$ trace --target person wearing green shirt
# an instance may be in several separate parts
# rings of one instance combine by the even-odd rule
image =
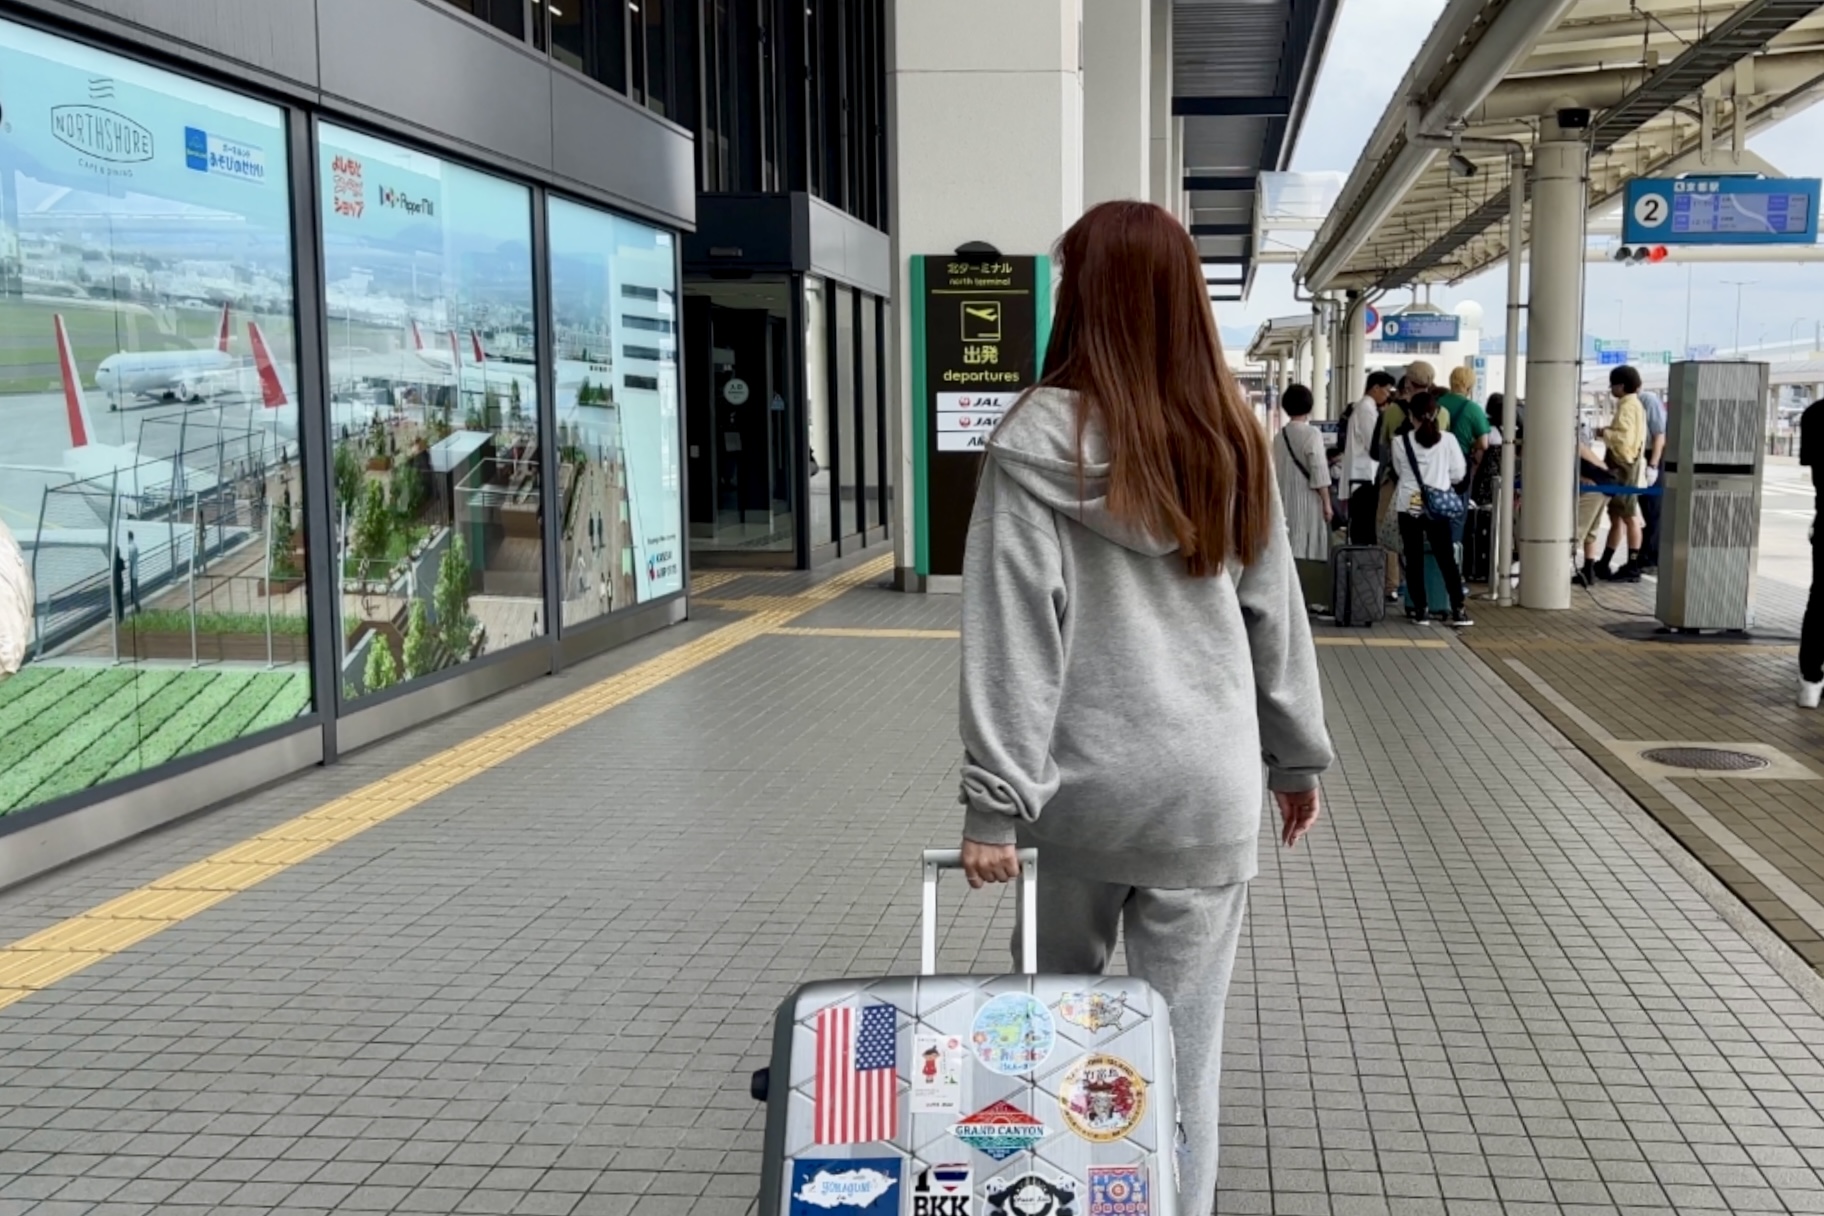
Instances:
[[[1475,383],[1474,373],[1465,366],[1452,369],[1449,378],[1450,392],[1442,397],[1441,402],[1451,421],[1447,427],[1458,442],[1466,459],[1468,470],[1466,485],[1474,485],[1478,467],[1488,450],[1491,427],[1485,411],[1471,396]]]

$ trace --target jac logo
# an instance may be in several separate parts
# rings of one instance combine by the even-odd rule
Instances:
[[[113,163],[138,163],[151,160],[154,155],[153,135],[147,128],[123,114],[94,105],[78,104],[51,107],[52,134],[60,142],[82,154]]]
[[[435,203],[427,198],[413,199],[404,192],[391,187],[380,186],[380,201],[383,206],[405,210],[410,216],[435,216]]]

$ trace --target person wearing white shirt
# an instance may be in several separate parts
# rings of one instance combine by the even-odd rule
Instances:
[[[1472,624],[1465,606],[1464,586],[1454,549],[1450,521],[1426,513],[1424,490],[1452,492],[1467,474],[1467,462],[1459,442],[1444,442],[1436,396],[1428,390],[1415,394],[1404,407],[1410,425],[1401,427],[1392,444],[1392,463],[1397,479],[1395,498],[1405,559],[1412,621],[1423,626],[1430,623],[1424,568],[1428,542],[1451,600],[1449,622],[1455,629]]]
[[[1349,409],[1339,478],[1342,495],[1348,500],[1351,542],[1362,546],[1376,543],[1376,518],[1378,495],[1375,486],[1377,463],[1371,452],[1373,439],[1380,422],[1381,411],[1392,397],[1396,384],[1394,376],[1377,370],[1368,377],[1365,395]]]

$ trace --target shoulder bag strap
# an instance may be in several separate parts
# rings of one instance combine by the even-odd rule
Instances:
[[[1286,430],[1282,428],[1280,435],[1289,457],[1308,484],[1310,480],[1310,473],[1304,463],[1300,461],[1292,446]]]

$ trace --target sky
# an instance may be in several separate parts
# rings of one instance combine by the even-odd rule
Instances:
[[[1750,280],[1741,290],[1741,344],[1782,343],[1824,329],[1824,264],[1708,264],[1645,266],[1589,265],[1586,290],[1586,330],[1597,338],[1628,340],[1632,350],[1685,350],[1689,299],[1690,344],[1735,345],[1737,289],[1725,281]],[[1344,0],[1293,159],[1292,169],[1351,171],[1392,94],[1444,6],[1444,0]],[[1824,177],[1824,104],[1768,128],[1750,140],[1750,147],[1790,177]],[[1293,298],[1290,266],[1259,267],[1249,301],[1216,305],[1227,347],[1243,346],[1265,319],[1309,312]],[[1432,302],[1446,307],[1466,299],[1480,302],[1489,318],[1499,318],[1505,304],[1505,269],[1496,269],[1451,289],[1433,288]],[[1396,306],[1410,301],[1404,292],[1389,297]],[[1372,46],[1372,56],[1354,52]]]

